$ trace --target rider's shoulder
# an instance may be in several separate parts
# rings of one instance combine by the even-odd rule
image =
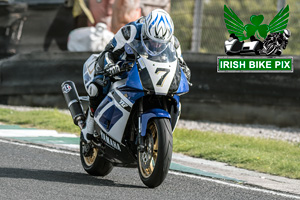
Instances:
[[[131,22],[122,27],[121,30],[124,37],[124,38],[128,38],[132,37],[132,33],[135,37],[139,37],[139,36],[141,32],[143,23],[140,22],[140,19],[137,20],[132,22]]]
[[[132,24],[128,24],[124,26],[120,29],[120,30],[123,36],[126,40],[130,40],[128,39],[133,38],[135,37],[137,32],[137,28],[133,25]]]
[[[133,29],[134,26],[135,30],[136,28],[138,32],[141,31],[142,27],[142,26],[144,23],[144,17],[140,17],[140,18],[134,21],[127,24],[127,25],[131,25]]]
[[[144,17],[140,17],[140,18],[134,21],[130,22],[124,26],[129,26],[137,28],[137,29],[143,25],[144,21]]]

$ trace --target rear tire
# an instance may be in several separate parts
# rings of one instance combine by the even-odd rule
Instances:
[[[90,144],[86,144],[81,137],[80,142],[80,156],[82,165],[85,171],[89,174],[93,176],[105,176],[109,174],[112,170],[113,169],[113,165],[107,160],[103,157],[99,155],[100,153],[98,149],[99,148],[93,148],[92,149]],[[88,151],[89,153],[85,155],[84,150],[84,148],[91,148],[91,149]]]
[[[164,180],[167,176],[171,161],[172,157],[172,151],[173,141],[171,125],[169,119],[165,118],[154,118],[148,121],[147,130],[145,142],[146,150],[143,152],[138,151],[138,164],[139,174],[142,181],[147,187],[153,188],[159,186]]]

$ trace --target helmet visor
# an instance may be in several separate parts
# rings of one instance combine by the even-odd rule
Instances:
[[[168,46],[169,44],[169,42],[162,42],[156,41],[149,39],[143,39],[143,37],[141,37],[141,41],[144,48],[148,54],[152,56],[156,56],[163,52]]]

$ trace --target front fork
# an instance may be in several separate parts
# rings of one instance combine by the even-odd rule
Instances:
[[[137,150],[140,151],[144,151],[145,149],[145,138],[146,137],[142,136],[142,123],[141,119],[143,112],[143,99],[142,97],[140,101],[139,101],[138,118],[138,146]]]
[[[169,113],[167,111],[167,104],[165,100],[163,98],[163,109],[156,109],[158,108],[147,110],[145,114],[144,112],[143,105],[143,96],[139,102],[138,115],[138,139],[137,137],[138,145],[137,150],[142,152],[146,150],[145,143],[147,131],[147,124],[149,119],[154,118],[167,118],[171,119],[171,117]]]

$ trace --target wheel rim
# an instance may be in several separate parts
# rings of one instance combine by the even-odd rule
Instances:
[[[82,153],[83,154],[83,158],[86,165],[88,166],[92,166],[96,159],[98,154],[98,149],[96,148],[94,148],[88,147],[92,149],[88,150],[89,151],[91,151],[88,154],[88,156],[86,156]],[[87,147],[89,146],[86,146],[90,144],[85,144],[83,141],[82,144],[83,149],[89,148]]]
[[[157,159],[158,151],[158,130],[156,124],[152,122],[148,126],[147,132],[145,140],[145,144],[146,150],[142,152],[139,152],[139,165],[140,171],[143,177],[146,178],[150,177],[154,170]]]

